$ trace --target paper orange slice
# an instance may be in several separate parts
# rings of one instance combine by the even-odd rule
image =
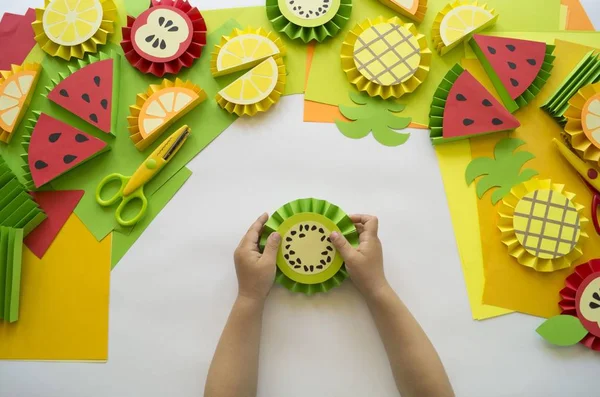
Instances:
[[[39,64],[26,64],[22,66],[13,65],[11,71],[1,71],[0,86],[0,141],[9,143],[15,130],[23,118],[29,105],[39,78],[41,67]]]
[[[586,103],[582,111],[582,124],[584,133],[593,144],[598,148],[600,148],[600,93],[598,93],[591,97]]]

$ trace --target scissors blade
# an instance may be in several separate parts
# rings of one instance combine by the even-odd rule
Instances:
[[[182,128],[181,134],[177,136],[176,140],[171,145],[163,157],[164,161],[169,161],[172,156],[176,153],[186,140],[187,138],[190,134],[190,130],[187,126]]]

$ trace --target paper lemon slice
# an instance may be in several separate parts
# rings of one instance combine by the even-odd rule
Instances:
[[[422,22],[425,16],[427,9],[427,0],[378,0],[383,4],[401,14],[409,18],[418,22]]]
[[[583,206],[576,204],[573,200],[576,195],[564,191],[564,185],[553,184],[550,180],[540,180],[534,179],[513,188],[508,196],[504,198],[499,208],[500,218],[498,226],[502,234],[502,241],[508,248],[510,255],[516,258],[519,263],[540,272],[550,272],[570,267],[573,262],[583,255],[581,248],[582,243],[588,236],[585,231],[588,221],[582,214]]]
[[[564,136],[580,157],[586,160],[600,165],[600,83],[585,86],[578,91],[569,101],[569,106],[564,114],[567,120]]]
[[[206,93],[199,87],[189,81],[185,82],[179,79],[174,82],[166,79],[159,85],[151,85],[146,93],[138,94],[135,105],[130,107],[130,114],[128,118],[130,137],[139,151],[143,150],[153,143],[158,137],[174,123],[207,98]]]
[[[278,57],[277,59],[271,57],[266,60],[226,87],[217,94],[216,99],[219,105],[224,109],[239,116],[253,116],[257,113],[266,111],[279,100],[283,93],[286,81],[286,71],[282,58]]]
[[[330,241],[330,234],[335,231],[345,236],[352,246],[358,246],[358,232],[349,217],[338,207],[326,201],[310,198],[290,202],[278,209],[266,223],[260,241],[261,251],[265,246],[269,235],[274,232],[278,232],[282,238],[277,258],[277,272],[276,281],[291,291],[304,293],[310,295],[320,292],[325,292],[341,284],[348,277],[344,265],[343,260]]]
[[[0,84],[0,141],[9,143],[12,138],[14,132],[22,120],[30,103],[40,75],[41,68],[40,64],[25,64],[22,66],[12,65],[11,71],[1,71]]]
[[[385,19],[381,16],[374,20],[368,19],[354,27],[345,38],[341,51],[342,67],[350,82],[356,86],[359,90],[367,93],[371,96],[379,96],[385,99],[392,97],[398,98],[405,94],[413,92],[428,76],[432,53],[428,48],[425,36],[419,34],[413,24],[405,24],[398,18]]]
[[[45,0],[45,9],[36,9],[36,20],[32,25],[35,35],[35,39],[43,50],[52,56],[60,57],[68,61],[72,57],[81,59],[86,52],[96,53],[99,45],[105,45],[108,39],[108,35],[114,33],[117,10],[113,0]]]
[[[273,33],[260,28],[256,29],[250,27],[243,30],[238,29],[234,29],[230,36],[224,36],[221,40],[220,44],[216,46],[211,58],[211,72],[215,77],[233,73],[251,68],[268,58],[274,56],[281,56],[285,55],[285,47],[281,39]]]
[[[470,38],[473,34],[481,31],[495,24],[497,20],[498,16],[495,10],[489,8],[485,5],[479,5],[477,1],[473,2],[456,1],[449,4],[437,14],[432,27],[432,38],[434,46],[437,52],[443,55],[455,47],[461,42]]]

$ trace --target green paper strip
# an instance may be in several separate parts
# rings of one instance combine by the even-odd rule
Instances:
[[[588,332],[577,317],[568,315],[558,315],[547,320],[538,327],[536,331],[537,333],[550,343],[559,346],[571,346],[580,342],[588,333]]]
[[[13,243],[9,247],[10,252],[9,253],[10,262],[12,267],[12,281],[10,302],[9,309],[8,321],[13,322],[17,321],[19,317],[21,278],[21,267],[22,261],[23,239],[24,238],[23,229],[11,229],[11,231],[14,235]]]
[[[7,274],[8,264],[7,260],[8,248],[8,232],[4,232],[8,229],[4,227],[0,227],[0,319],[8,319],[9,313],[5,311],[5,305],[8,300],[6,290],[7,292]]]
[[[443,119],[444,111],[449,93],[457,79],[465,71],[458,63],[449,70],[442,80],[434,94],[430,109],[429,118],[430,137],[434,145],[439,143],[455,141],[464,139],[467,137],[445,138],[443,136]]]

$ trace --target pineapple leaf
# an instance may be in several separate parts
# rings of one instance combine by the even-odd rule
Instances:
[[[516,138],[508,139],[503,139],[497,143],[494,149],[494,155],[497,160],[505,159],[506,158],[510,158],[511,154],[519,147],[525,144],[524,141]]]
[[[370,127],[364,125],[363,121],[348,122],[338,121],[335,122],[337,127],[342,134],[347,137],[353,139],[360,139],[365,137],[371,132]]]
[[[478,177],[489,174],[495,165],[495,161],[493,159],[484,157],[480,157],[475,159],[471,161],[467,167],[466,172],[466,176],[467,184],[469,185]]]
[[[350,92],[349,95],[352,101],[358,105],[366,105],[368,102],[369,97],[366,95],[360,93],[354,92]]]
[[[386,116],[385,123],[388,127],[395,130],[399,130],[407,128],[410,124],[412,120],[409,118],[400,117],[394,116],[390,113],[389,112]]]
[[[373,128],[373,135],[376,140],[383,145],[392,147],[401,145],[405,143],[409,138],[411,134],[397,132],[391,129],[384,125],[380,125]]]
[[[339,108],[341,114],[348,119],[354,121],[362,119],[368,119],[370,114],[369,110],[364,107],[353,107],[342,105],[340,105]]]

